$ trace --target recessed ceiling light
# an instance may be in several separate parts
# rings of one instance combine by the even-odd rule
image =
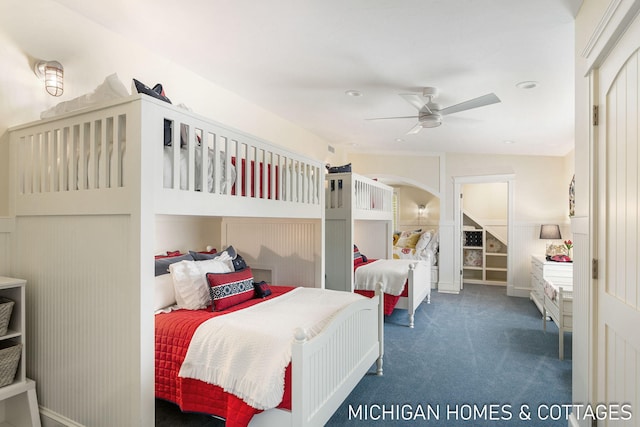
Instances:
[[[536,81],[523,81],[516,84],[516,87],[522,89],[531,89],[535,88],[539,86],[539,83]]]
[[[506,144],[514,144],[515,142],[516,141],[508,140],[504,140],[506,141],[502,141]]]
[[[400,138],[396,138],[395,141],[396,142],[400,143],[405,141],[403,140],[405,139]]]
[[[363,95],[362,92],[361,92],[357,90],[349,90],[345,91],[345,94],[349,96],[355,97],[359,97]]]

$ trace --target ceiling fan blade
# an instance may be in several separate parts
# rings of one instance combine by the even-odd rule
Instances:
[[[406,133],[409,135],[410,134],[415,134],[419,132],[422,128],[421,124],[419,123],[418,123]]]
[[[445,115],[459,112],[492,104],[501,102],[499,98],[493,93],[488,94],[450,106],[438,111],[441,115]]]
[[[364,119],[367,120],[378,120],[397,119],[406,119],[410,118],[412,119],[416,119],[419,117],[417,116],[401,116],[399,117],[388,117],[372,118]]]
[[[415,94],[400,94],[401,97],[416,108],[419,112],[426,112],[431,114],[431,110],[429,108],[426,104],[428,102],[424,98],[419,95]]]

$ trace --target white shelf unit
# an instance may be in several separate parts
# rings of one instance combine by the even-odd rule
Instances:
[[[25,323],[25,280],[6,277],[0,277],[0,297],[8,298],[14,302],[7,333],[0,337],[0,342],[3,346],[9,343],[17,343],[22,344],[22,351],[13,383],[0,388],[0,427],[20,427],[25,426],[40,427],[41,423],[39,413],[35,386],[35,382],[26,377],[26,354]]]
[[[468,229],[463,231],[463,253],[462,257],[463,265],[463,281],[466,283],[475,283],[497,285],[507,285],[507,250],[506,245],[501,245],[495,252],[487,250],[487,243],[488,239],[497,239],[483,228],[476,228],[472,230]]]

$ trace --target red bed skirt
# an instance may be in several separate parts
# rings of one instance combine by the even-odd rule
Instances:
[[[254,299],[232,307],[228,310],[213,313],[210,309],[194,310],[181,310],[155,315],[155,397],[175,403],[185,412],[196,412],[209,414],[224,418],[226,427],[246,427],[253,416],[261,411],[250,406],[241,399],[217,386],[199,380],[179,377],[178,373],[186,355],[190,340],[200,324],[210,318],[254,305],[260,302],[283,294],[293,289],[293,287],[271,286],[272,295],[264,299]],[[278,408],[291,410],[291,364],[285,370],[285,390],[283,399]]]

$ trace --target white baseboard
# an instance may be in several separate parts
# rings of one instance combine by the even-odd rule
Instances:
[[[439,281],[438,284],[438,292],[443,293],[458,294],[460,293],[460,289],[454,285],[455,284],[449,282],[449,283],[441,281]]]
[[[80,424],[46,408],[40,407],[40,411],[41,421],[42,427],[86,427]]]
[[[508,293],[509,296],[527,298],[530,298],[531,288],[527,287],[521,287],[509,286]]]

